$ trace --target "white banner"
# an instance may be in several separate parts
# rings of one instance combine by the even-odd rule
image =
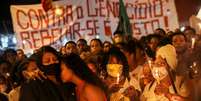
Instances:
[[[46,13],[42,8],[41,4],[33,5],[11,5],[11,11],[12,17],[14,30],[16,34],[18,48],[24,49],[26,53],[38,48],[44,45],[53,45],[58,48],[69,40],[73,40],[75,41],[80,38],[84,38],[88,41],[93,38],[98,37],[103,41],[107,40],[111,40],[111,35],[116,29],[119,19],[118,20],[119,10],[119,0],[65,0],[63,1],[58,1],[53,3],[54,8]],[[173,30],[179,27],[178,22],[177,15],[175,7],[174,0],[124,0],[129,18],[131,23],[134,37],[138,38],[145,35],[152,33],[154,29],[159,28],[163,28],[166,30]]]

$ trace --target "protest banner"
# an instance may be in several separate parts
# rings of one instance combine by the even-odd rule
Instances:
[[[112,33],[115,31],[119,20],[119,0],[65,0],[61,1],[52,2],[53,8],[45,12],[41,4],[25,5],[11,5],[11,11],[13,26],[17,40],[18,48],[24,49],[26,53],[31,52],[35,49],[37,49],[44,45],[52,45],[58,48],[65,43],[70,40],[76,41],[81,38],[83,38],[89,41],[93,38],[99,37],[102,41],[109,40],[110,42]],[[173,30],[179,26],[178,21],[174,0],[124,0],[125,7],[132,27],[133,32],[132,36],[138,38],[145,35],[152,33],[154,29],[159,28],[163,28],[167,31],[169,30]],[[59,14],[55,11],[60,10]]]

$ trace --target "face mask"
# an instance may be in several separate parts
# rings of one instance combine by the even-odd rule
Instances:
[[[60,64],[59,63],[55,63],[53,64],[47,65],[43,65],[41,69],[42,73],[43,71],[45,75],[58,75],[60,72]]]
[[[168,73],[165,67],[163,66],[161,67],[153,67],[151,71],[152,71],[152,74],[154,78],[158,81],[159,81],[165,78],[168,74]]]
[[[115,77],[117,77],[121,75],[123,71],[123,65],[119,64],[107,64],[106,69],[107,67],[107,72],[110,76]]]

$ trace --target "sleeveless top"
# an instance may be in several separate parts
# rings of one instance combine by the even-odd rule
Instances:
[[[77,101],[82,101],[81,98],[82,93],[86,85],[86,82],[84,81],[81,83],[80,83],[79,87],[76,88],[76,95]],[[102,101],[107,101],[107,99],[104,93],[104,100]],[[86,101],[88,100],[86,99],[85,99]]]

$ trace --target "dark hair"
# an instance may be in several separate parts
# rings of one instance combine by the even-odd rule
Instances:
[[[7,54],[17,55],[17,52],[14,49],[6,49],[3,54],[2,54],[4,58],[7,56]],[[5,56],[5,57],[4,56]]]
[[[165,36],[166,34],[165,30],[161,28],[157,28],[156,30],[155,28],[155,32],[157,30],[161,32],[159,33],[155,33],[158,34]]]
[[[9,62],[16,62],[14,61],[9,61],[9,57],[10,58],[14,59],[17,55],[17,52],[13,49],[6,49],[2,55],[2,57],[3,59],[8,61]]]
[[[120,34],[118,35],[123,35],[123,31],[116,30],[113,34],[113,35]]]
[[[172,44],[171,41],[170,37],[169,36],[165,36],[167,37],[164,37],[160,40],[158,45],[156,46],[160,47],[164,46],[168,44]]]
[[[3,75],[0,74],[0,84],[7,84],[6,79]]]
[[[102,41],[99,39],[95,39],[97,38],[93,39],[90,41],[90,45],[92,41],[96,41],[101,45],[99,46],[103,47]]]
[[[172,42],[173,37],[177,35],[181,35],[184,36],[186,42],[187,40],[186,35],[182,32],[177,32],[173,33],[171,36],[170,34],[171,42]]]
[[[111,45],[112,45],[111,42],[107,41],[104,41],[103,45],[107,43]]]
[[[61,54],[60,55],[58,51],[57,53],[57,49],[56,51],[53,47],[49,46],[44,46],[40,48],[36,54],[38,58],[36,61],[38,68],[43,72],[44,72],[44,68],[45,68],[42,62],[43,55],[48,52],[54,54],[59,62],[60,62]],[[60,75],[59,74],[60,72],[60,68],[59,67],[55,68],[58,69],[54,71],[57,73],[53,76],[55,76],[57,81],[60,82],[61,82]]]
[[[149,35],[147,36],[141,37],[141,38],[139,42],[141,46],[142,47],[145,54],[149,57],[154,59],[155,58],[155,54],[156,52],[152,50],[151,49],[148,45],[149,44],[147,44],[149,40],[150,42],[150,38],[148,38],[148,36],[151,37]]]
[[[185,33],[187,30],[190,30],[194,33],[192,34],[196,34],[196,30],[193,28],[189,26],[185,26],[185,28],[183,32]]]
[[[56,51],[53,47],[49,46],[43,46],[39,49],[38,50],[36,54],[38,58],[37,60],[36,58],[36,60],[38,67],[41,67],[42,65],[42,58],[45,53],[49,52],[55,55],[58,59],[58,61],[60,57],[59,52]]]
[[[21,49],[17,49],[16,51],[20,51],[24,53],[25,52]]]
[[[67,44],[74,44],[76,47],[77,44],[73,41],[68,41],[65,45],[66,48]]]
[[[108,64],[110,56],[115,56],[117,59],[118,60],[122,62],[123,68],[123,75],[129,80],[130,80],[129,73],[129,67],[127,59],[123,52],[121,52],[119,48],[115,47],[112,47],[109,51],[104,57],[104,60],[102,64],[103,70],[105,71],[107,70],[106,65]],[[106,73],[106,77],[108,75],[107,72]]]
[[[16,68],[16,70],[14,74],[15,78],[15,81],[17,84],[18,85],[22,83],[26,80],[23,76],[22,73],[22,71],[26,70],[30,61],[32,61],[36,62],[37,58],[38,58],[36,54],[32,54],[30,57],[25,59],[20,62]]]
[[[70,68],[68,69],[71,69],[75,74],[76,75],[80,78],[88,83],[92,84],[99,87],[104,90],[106,90],[104,85],[100,79],[91,71],[87,65],[77,54],[72,53],[68,55],[64,55],[66,56],[62,57],[62,60],[64,63],[65,64]]]
[[[76,42],[80,42],[78,41],[82,42],[87,45],[87,41],[84,39],[80,39]]]
[[[157,38],[159,41],[164,37],[158,34],[154,33],[153,34],[149,34],[146,38],[146,39],[148,43],[150,42],[152,38]]]

